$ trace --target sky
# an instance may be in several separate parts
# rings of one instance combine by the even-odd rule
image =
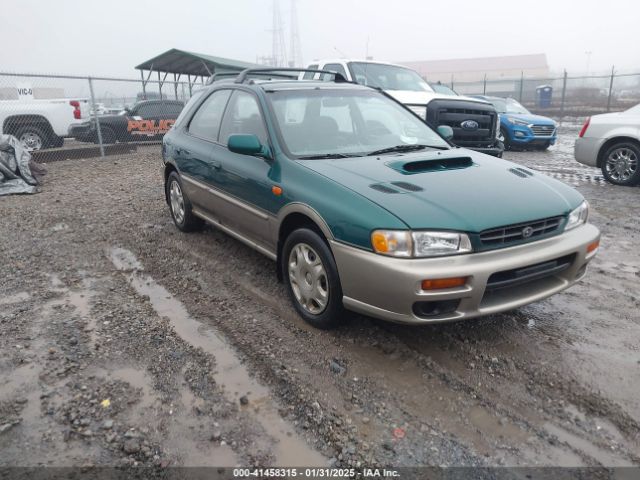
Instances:
[[[302,57],[305,62],[328,57],[364,58],[367,53],[380,61],[407,61],[546,53],[551,71],[558,72],[565,68],[571,73],[605,72],[614,64],[617,70],[640,71],[640,43],[637,38],[640,3],[636,0],[566,0],[522,2],[510,0],[458,1],[400,0],[295,0]],[[71,74],[138,78],[136,65],[172,47],[251,62],[271,54],[273,0],[136,0],[3,0],[0,9],[4,20],[0,33],[0,71]],[[278,0],[288,49],[291,0]]]

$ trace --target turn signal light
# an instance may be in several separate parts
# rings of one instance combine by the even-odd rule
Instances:
[[[281,196],[283,192],[282,188],[274,185],[273,187],[272,185],[272,193],[277,196]]]
[[[422,290],[430,290],[451,288],[458,287],[465,285],[467,281],[468,277],[455,277],[451,278],[447,278],[435,279],[423,280],[421,284]]]
[[[587,246],[587,253],[590,253],[596,250],[599,246],[599,240],[593,242]]]

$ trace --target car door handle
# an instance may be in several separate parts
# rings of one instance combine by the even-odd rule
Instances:
[[[213,168],[217,170],[221,169],[221,162],[216,160],[212,160],[210,161],[212,168]]]

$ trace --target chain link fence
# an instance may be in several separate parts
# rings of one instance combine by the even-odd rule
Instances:
[[[192,93],[203,84],[165,80],[139,80],[116,78],[7,73],[0,73],[0,133],[15,135],[32,153],[36,161],[51,161],[132,152],[144,145],[159,145],[164,134],[172,125]]]
[[[131,152],[145,145],[159,145],[164,134],[171,126],[193,91],[202,86],[202,78],[197,83],[172,80],[131,79],[37,74],[0,73],[0,132],[15,135],[32,152],[36,161],[50,161]],[[566,73],[561,76],[542,78],[491,79],[485,76],[483,80],[459,82],[452,78],[449,86],[464,95],[488,95],[516,98],[533,112],[561,119],[573,118],[577,121],[582,117],[603,112],[624,110],[640,102],[640,73],[617,73],[613,71],[608,75],[572,76]]]
[[[485,76],[482,80],[458,82],[453,78],[445,84],[461,95],[483,95],[515,98],[532,112],[560,119],[567,117],[582,117],[605,112],[625,110],[640,103],[640,73],[617,73],[612,69],[611,74],[603,75],[573,76],[564,72],[563,76],[530,78],[523,75],[518,78],[504,79],[492,79]]]

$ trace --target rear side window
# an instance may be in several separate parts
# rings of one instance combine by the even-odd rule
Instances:
[[[194,115],[189,125],[188,129],[191,134],[210,141],[217,141],[224,111],[231,92],[230,90],[219,90],[210,95],[199,108]]]
[[[313,79],[313,78],[315,74],[314,72],[305,72],[302,79],[309,80]],[[318,64],[311,64],[313,65],[309,65],[307,68],[311,70],[315,70],[318,69]]]
[[[333,64],[326,64],[322,70],[326,70],[336,72],[342,74],[342,76],[346,79],[348,79],[346,72],[344,68],[341,64],[335,63],[331,63]],[[333,79],[333,75],[327,74],[323,74],[322,79],[324,81],[330,81]]]
[[[187,103],[178,116],[174,125],[177,127],[181,125],[184,122],[185,118],[190,111],[192,111],[195,105],[200,99],[205,90],[200,90],[195,92],[194,92],[192,96]]]
[[[220,143],[225,144],[228,142],[228,137],[233,134],[252,134],[257,136],[263,144],[267,144],[267,135],[263,119],[256,97],[252,94],[241,91],[235,91],[229,103],[220,132]]]

